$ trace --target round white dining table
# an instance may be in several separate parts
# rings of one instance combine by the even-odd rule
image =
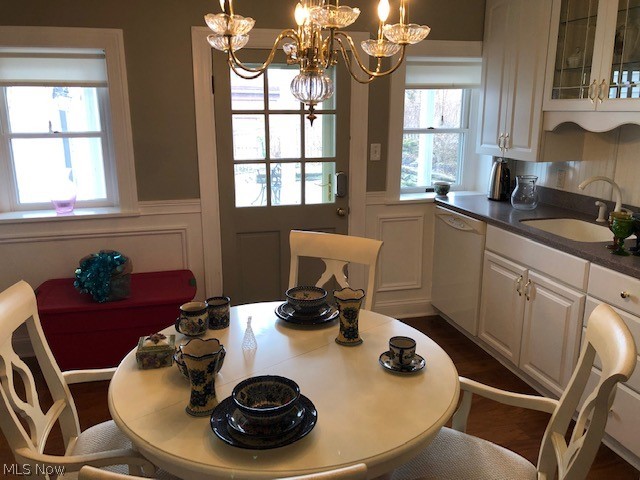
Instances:
[[[243,449],[225,443],[212,432],[209,417],[192,417],[184,411],[190,396],[190,382],[182,377],[176,366],[145,370],[137,369],[134,349],[125,357],[112,378],[109,389],[109,410],[115,422],[142,454],[159,467],[183,479],[270,479],[322,471],[363,462],[368,466],[368,478],[375,478],[391,471],[425,448],[456,409],[459,392],[458,372],[449,357],[431,338],[393,318],[365,310],[360,311],[359,328],[363,343],[357,346],[341,346],[334,341],[339,329],[338,320],[311,327],[294,325],[278,318],[274,311],[281,302],[267,302],[231,307],[230,327],[220,330],[209,330],[203,338],[217,337],[225,347],[227,353],[221,371],[216,375],[215,390],[220,401],[229,396],[237,383],[245,378],[266,374],[281,375],[297,382],[303,395],[309,398],[317,410],[317,424],[308,435],[287,446],[263,450]],[[388,340],[395,335],[411,336],[417,343],[416,352],[426,360],[426,368],[411,374],[399,374],[383,368],[379,362],[380,355],[388,350]],[[256,350],[242,350],[242,342],[249,316],[257,344]],[[176,334],[176,345],[187,339],[170,327],[164,330],[164,334]]]

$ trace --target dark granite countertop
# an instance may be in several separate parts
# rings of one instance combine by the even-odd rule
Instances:
[[[521,223],[523,219],[573,218],[595,223],[597,208],[591,216],[578,211],[542,203],[534,210],[522,211],[514,209],[508,201],[492,201],[482,194],[468,194],[451,192],[445,197],[435,197],[436,205],[442,206],[477,219],[482,220],[489,224],[531,239],[545,245],[587,260],[593,263],[636,278],[640,278],[640,256],[620,256],[611,254],[605,247],[608,242],[602,242],[594,243],[573,241]],[[628,247],[635,245],[635,240],[627,240],[625,244]]]

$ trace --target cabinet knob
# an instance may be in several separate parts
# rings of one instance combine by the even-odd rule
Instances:
[[[620,294],[621,298],[626,299],[630,297],[630,294],[628,292],[624,291],[623,290]]]

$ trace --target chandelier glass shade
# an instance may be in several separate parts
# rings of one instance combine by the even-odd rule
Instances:
[[[338,4],[340,0],[300,0],[295,9],[294,15],[297,28],[284,30],[276,37],[272,49],[264,63],[256,67],[243,64],[235,54],[249,41],[249,34],[255,23],[254,19],[235,14],[232,0],[220,0],[222,13],[205,15],[205,23],[214,32],[206,37],[212,47],[227,54],[229,67],[241,77],[248,79],[255,78],[264,73],[273,60],[277,49],[281,43],[289,65],[299,65],[300,72],[291,83],[292,95],[310,108],[308,117],[313,123],[315,106],[333,95],[334,89],[332,80],[325,74],[325,70],[336,64],[341,55],[351,75],[359,83],[368,83],[379,77],[393,73],[403,62],[407,45],[418,43],[426,38],[430,31],[428,26],[408,23],[407,0],[400,0],[399,11],[399,23],[387,24],[390,8],[389,0],[379,0],[378,9],[379,25],[377,38],[361,41],[361,47],[364,52],[375,59],[375,67],[369,69],[368,62],[361,59],[351,37],[341,30],[355,23],[360,13],[360,9]],[[400,54],[389,68],[383,68],[383,59]]]

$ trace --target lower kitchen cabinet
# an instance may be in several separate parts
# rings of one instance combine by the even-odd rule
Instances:
[[[584,316],[584,327],[586,328],[589,315],[598,304],[604,302],[612,306],[628,326],[635,341],[636,347],[640,349],[640,279],[634,278],[597,265],[592,265],[590,270],[587,301]],[[640,365],[640,355],[637,360],[635,371],[628,381],[618,386],[616,396],[610,412],[606,427],[606,433],[615,443],[614,450],[638,468],[640,455],[640,441],[638,435],[640,427]],[[595,383],[600,365],[597,360],[590,381]]]
[[[485,256],[479,327],[479,337],[503,356],[553,393],[560,396],[570,378],[578,356],[585,294],[531,269],[491,252],[486,252]]]
[[[513,364],[518,365],[520,352],[522,325],[524,306],[522,291],[523,282],[527,272],[526,268],[486,250],[484,257],[482,288],[478,336]]]
[[[572,375],[579,353],[581,333],[581,323],[586,295],[537,272],[528,270],[524,291],[525,302],[519,368],[560,397]]]

